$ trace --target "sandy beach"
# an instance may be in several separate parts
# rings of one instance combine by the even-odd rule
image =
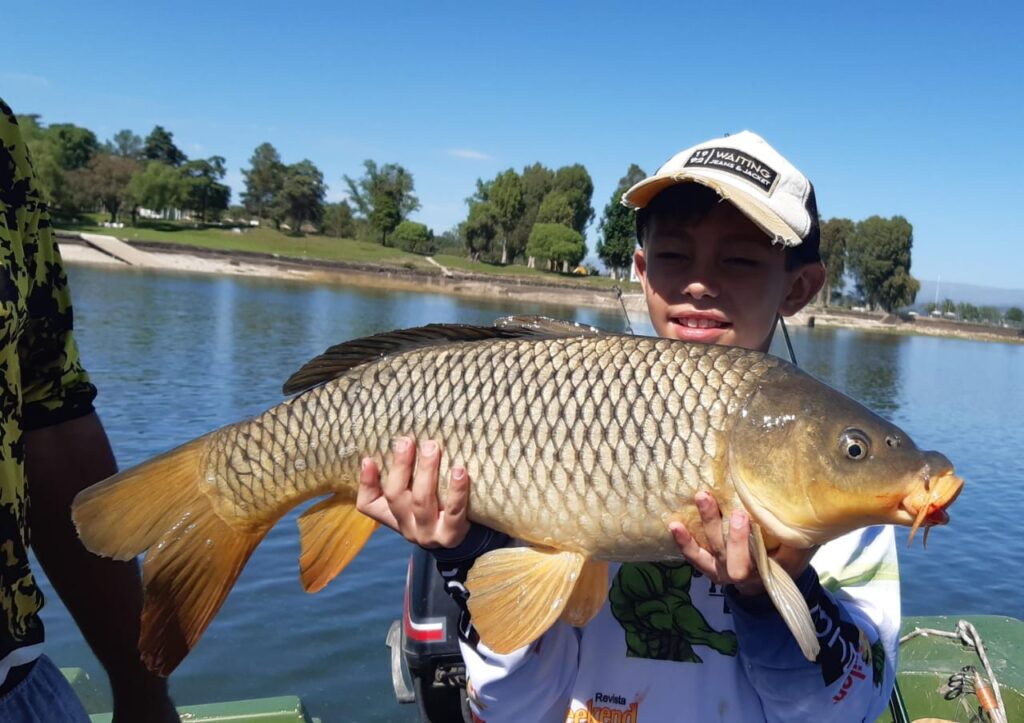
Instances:
[[[414,270],[362,264],[276,258],[269,255],[233,253],[158,244],[132,243],[131,248],[145,259],[135,267],[83,241],[79,235],[60,232],[58,238],[61,254],[68,264],[94,265],[128,270],[139,268],[168,272],[231,275],[329,283],[410,291],[426,291],[481,298],[505,297],[524,301],[615,309],[621,303],[615,292],[562,284],[543,284],[520,278],[508,278],[450,271],[440,266],[435,274]],[[809,307],[787,321],[792,326],[844,327],[882,333],[923,334],[984,341],[1024,343],[1024,331],[924,318],[910,322],[894,316],[815,307]],[[631,314],[643,314],[645,310],[642,294],[624,292],[621,302]]]

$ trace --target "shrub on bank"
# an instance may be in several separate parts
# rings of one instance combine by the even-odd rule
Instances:
[[[411,221],[402,221],[391,235],[391,240],[394,246],[408,252],[426,255],[435,253],[437,246],[433,232],[424,224]]]

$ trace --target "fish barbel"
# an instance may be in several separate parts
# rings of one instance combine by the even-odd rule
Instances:
[[[944,456],[919,450],[905,433],[853,401],[778,358],[750,350],[604,333],[562,322],[512,318],[491,326],[433,325],[344,342],[308,363],[285,384],[285,392],[299,394],[251,419],[218,429],[81,492],[73,504],[73,517],[85,546],[99,554],[126,560],[146,551],[140,652],[149,668],[168,675],[191,649],[218,610],[255,547],[282,516],[304,500],[327,496],[300,515],[300,578],[307,591],[319,591],[352,560],[377,526],[355,509],[361,458],[371,455],[386,472],[391,441],[402,435],[437,440],[444,451],[439,495],[443,501],[451,465],[463,464],[472,482],[468,516],[527,544],[490,552],[476,560],[467,581],[471,614],[482,641],[497,652],[509,652],[537,638],[560,617],[579,626],[596,614],[607,596],[607,561],[660,561],[680,558],[668,522],[682,520],[702,546],[708,546],[693,497],[701,490],[711,491],[725,515],[742,507],[752,519],[751,549],[766,589],[810,660],[819,649],[808,609],[795,583],[768,554],[780,544],[808,548],[865,525],[889,523],[928,527],[948,521],[945,511],[963,485]]]

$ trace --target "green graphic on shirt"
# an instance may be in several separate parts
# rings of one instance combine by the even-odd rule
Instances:
[[[872,671],[873,675],[873,684],[877,687],[881,685],[884,675],[885,653],[884,647],[880,639],[871,646]]]
[[[699,663],[703,660],[694,650],[694,646],[707,646],[724,655],[734,656],[738,650],[735,633],[731,631],[718,632],[712,629],[703,616],[692,603],[690,587],[695,569],[687,562],[622,564],[615,578],[609,593],[610,610],[623,628],[629,657]]]

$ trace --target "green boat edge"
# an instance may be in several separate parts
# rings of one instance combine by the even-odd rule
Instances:
[[[982,663],[973,649],[954,639],[932,635],[919,635],[906,641],[901,647],[898,683],[910,720],[927,717],[955,720],[962,718],[963,709],[958,701],[945,699],[942,689],[952,675],[971,664],[984,674]],[[1008,720],[1024,720],[1024,666],[1021,661],[1024,650],[1024,622],[1015,618],[990,615],[968,616],[919,616],[903,618],[902,634],[906,635],[917,629],[931,629],[952,633],[962,618],[976,627],[1000,686]],[[277,697],[224,702],[179,707],[182,719],[195,723],[319,723],[319,719],[311,717],[297,696]],[[89,712],[92,723],[110,723],[113,714],[99,711],[104,699],[99,687],[79,668],[61,669]],[[878,719],[878,723],[900,723],[898,716],[888,713]],[[968,695],[968,700],[976,709],[978,700]]]
[[[299,697],[293,696],[278,696],[265,698],[220,702],[207,704],[179,706],[178,711],[183,722],[194,723],[321,723],[320,719],[309,715]],[[99,685],[82,668],[61,668],[62,672],[82,702],[93,723],[112,723],[112,712],[100,712],[109,704],[105,702],[107,698]]]

